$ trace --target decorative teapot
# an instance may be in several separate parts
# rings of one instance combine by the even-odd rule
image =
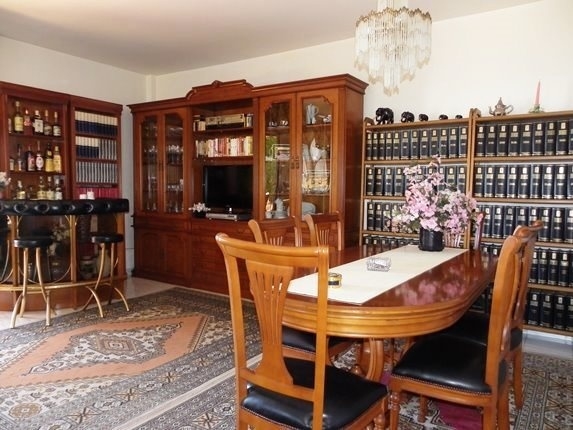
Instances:
[[[500,97],[498,102],[495,106],[493,110],[492,109],[490,105],[489,109],[489,113],[492,115],[497,116],[502,116],[511,113],[513,110],[513,105],[504,105],[502,101],[502,98]]]

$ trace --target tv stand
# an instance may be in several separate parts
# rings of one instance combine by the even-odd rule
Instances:
[[[252,218],[251,214],[249,213],[213,213],[209,212],[206,214],[206,218],[211,219],[223,220],[240,221],[248,220]]]

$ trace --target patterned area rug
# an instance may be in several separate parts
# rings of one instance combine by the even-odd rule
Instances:
[[[167,291],[130,300],[131,311],[127,313],[120,303],[105,307],[105,319],[100,319],[94,309],[55,318],[50,328],[40,322],[0,331],[0,430],[126,429],[159,430],[234,429],[234,383],[231,327],[228,300],[224,297],[181,288],[175,288]],[[573,362],[529,354],[525,358],[526,404],[521,411],[512,410],[512,428],[516,430],[535,429],[573,429]],[[425,423],[416,423],[417,399],[413,396],[401,407],[401,429],[466,430],[480,429],[479,413],[474,409],[433,402],[429,402],[429,414]],[[258,343],[254,335],[256,322],[253,312],[247,317],[249,354],[255,364],[259,351]],[[352,360],[350,353],[339,365]]]

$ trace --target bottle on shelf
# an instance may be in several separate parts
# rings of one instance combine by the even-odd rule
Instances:
[[[53,131],[52,129],[52,125],[49,119],[49,111],[45,110],[44,114],[43,127],[43,134],[47,136],[51,136]]]
[[[55,184],[55,200],[62,200],[63,198],[63,189],[62,180],[60,176],[55,176],[54,180]]]
[[[15,159],[13,156],[10,156],[9,159],[9,170],[14,172],[16,164]]]
[[[19,100],[14,102],[15,108],[15,112],[13,118],[13,132],[16,133],[23,133],[24,131],[24,118],[21,112],[21,108]]]
[[[28,148],[28,149],[25,154],[26,166],[26,171],[30,172],[32,171],[36,171],[36,158],[34,153],[31,149],[31,145],[29,143]]]
[[[37,141],[37,149],[35,163],[36,171],[44,171],[45,166],[44,163],[44,157],[41,151],[40,145],[40,141]]]
[[[54,149],[53,158],[53,171],[57,173],[61,173],[62,171],[62,162],[60,150],[58,145],[55,145]]]
[[[46,199],[46,187],[44,182],[44,178],[43,176],[39,176],[39,180],[37,193],[36,198],[42,200]]]
[[[17,144],[17,151],[16,170],[19,171],[25,171],[25,160],[22,153],[22,149],[21,144]]]
[[[15,198],[21,200],[27,199],[26,198],[26,192],[21,180],[18,180],[17,183]]]
[[[44,155],[44,163],[45,171],[48,172],[54,172],[54,158],[52,149],[51,142],[48,142],[47,145]]]
[[[52,182],[52,177],[50,176],[47,177],[46,195],[46,199],[49,200],[55,200],[55,189]]]
[[[12,118],[9,117],[8,120],[8,133],[11,134],[13,133],[12,122]]]
[[[23,126],[24,130],[24,134],[29,135],[33,134],[33,128],[32,119],[28,109],[26,108],[24,112],[24,121]]]
[[[33,122],[33,126],[34,134],[39,135],[43,135],[44,133],[44,127],[43,120],[40,114],[39,110],[35,110],[34,113]]]
[[[55,137],[61,137],[62,134],[61,125],[58,120],[58,113],[56,110],[54,113],[54,119],[52,125],[52,135]]]

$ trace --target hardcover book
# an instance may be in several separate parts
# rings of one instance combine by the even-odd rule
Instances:
[[[540,249],[538,255],[538,284],[547,284],[548,262],[548,255],[546,249]]]
[[[522,123],[520,126],[520,142],[518,151],[519,155],[528,156],[532,155],[532,145],[533,131],[533,127],[531,123]]]
[[[373,152],[373,133],[371,130],[367,130],[366,133],[366,140],[365,155],[365,159],[368,161],[372,160]]]
[[[450,154],[449,149],[449,128],[442,128],[439,130],[438,147],[438,154],[444,157],[448,157],[455,158],[457,150],[453,152],[455,153]]]
[[[374,160],[378,160],[383,159],[383,150],[384,142],[383,135],[381,132],[371,131],[372,144],[371,159]]]
[[[384,168],[377,165],[374,169],[374,187],[373,194],[377,196],[380,196],[384,194]]]
[[[542,302],[541,305],[540,326],[549,328],[553,327],[553,314],[554,310],[553,293],[543,293],[541,298]]]
[[[484,166],[479,166],[479,165],[475,167],[474,187],[473,191],[475,197],[483,197],[484,175],[485,170]]]
[[[440,154],[439,137],[439,130],[437,129],[431,129],[430,138],[430,156],[435,156]]]
[[[564,240],[564,223],[565,225],[564,209],[560,207],[554,207],[552,210],[552,214],[550,228],[550,242],[562,243]]]
[[[365,195],[373,195],[374,193],[374,168],[371,166],[366,166],[365,169],[365,175],[366,173],[365,182]]]
[[[543,155],[545,147],[545,122],[537,122],[533,124],[534,129],[533,134],[532,155]]]
[[[555,155],[567,155],[569,146],[569,131],[568,120],[559,120],[557,123],[557,131],[556,142]]]
[[[485,165],[485,171],[483,187],[483,197],[488,198],[493,197],[494,189],[495,167],[494,165]]]
[[[465,158],[467,155],[468,131],[468,127],[466,126],[461,126],[459,129],[459,157]]]
[[[383,221],[383,206],[382,202],[375,202],[374,205],[374,230],[377,231],[382,231]]]
[[[559,293],[554,295],[554,306],[553,327],[554,329],[565,330],[566,318],[565,314],[567,309],[566,302],[566,295]]]
[[[403,196],[405,191],[405,181],[406,181],[403,169],[403,167],[399,166],[398,165],[395,169],[394,186],[394,196]]]
[[[566,287],[570,286],[569,271],[570,262],[569,253],[566,249],[560,252],[559,258],[560,258],[559,262],[558,285],[562,287]]]
[[[508,166],[507,179],[507,186],[506,190],[507,198],[517,198],[517,192],[518,170],[518,166],[513,165]]]
[[[537,199],[541,198],[542,174],[542,166],[537,164],[531,165],[531,180],[529,192],[529,197]]]
[[[511,206],[504,206],[504,216],[503,218],[504,222],[503,233],[503,237],[510,236],[513,232],[516,226],[515,219],[515,207]]]
[[[458,184],[457,181],[457,166],[449,165],[446,168],[445,178],[444,178],[446,183],[451,187],[456,188]]]
[[[516,225],[528,225],[528,208],[526,207],[521,206],[516,208],[516,216],[515,214],[516,220]]]
[[[385,134],[384,156],[385,161],[386,160],[390,160],[392,159],[393,149],[393,132],[389,131],[388,130]]]
[[[548,285],[556,286],[558,284],[559,262],[558,254],[559,254],[556,250],[552,250],[549,254],[548,267],[547,281]]]
[[[506,172],[507,166],[505,165],[500,165],[495,165],[495,179],[494,194],[496,198],[506,198],[507,178]]]
[[[475,145],[475,155],[479,157],[480,156],[485,156],[486,140],[486,125],[481,124],[477,126]]]
[[[412,129],[410,139],[411,137],[411,148],[410,155],[411,159],[419,159],[420,157],[419,144],[419,131],[417,130],[413,130]]]
[[[392,160],[396,160],[400,159],[401,149],[401,135],[399,131],[395,131],[394,133],[393,131],[392,150]]]
[[[540,293],[536,291],[529,291],[528,294],[527,312],[526,313],[527,320],[527,324],[532,325],[539,325],[540,321]]]
[[[497,124],[497,148],[496,152],[498,156],[507,156],[508,152],[509,138],[509,124]]]
[[[544,152],[543,150],[544,155],[556,155],[557,128],[557,124],[556,121],[547,121],[545,125],[545,139]]]
[[[503,229],[504,221],[504,210],[502,206],[494,206],[493,220],[492,229],[492,238],[502,238],[504,233]]]
[[[400,158],[404,160],[407,160],[411,158],[410,149],[411,151],[411,146],[410,131],[408,130],[403,130],[401,133],[401,151]]]
[[[487,128],[486,135],[485,152],[485,156],[491,157],[497,155],[497,125],[493,124],[489,124]]]
[[[565,315],[565,330],[568,331],[573,331],[573,295],[569,295],[565,297],[565,304],[566,308]]]
[[[459,137],[459,127],[450,127],[448,135],[448,156],[451,158],[456,158],[460,157],[460,151],[459,144],[460,146]]]
[[[458,191],[459,190],[465,193],[466,189],[466,182],[467,178],[466,171],[466,166],[462,165],[458,165],[456,171],[457,169],[456,178]]]
[[[428,158],[430,153],[430,147],[429,149],[430,141],[430,133],[428,129],[424,129],[420,131],[419,158],[422,159]]]
[[[564,242],[569,244],[573,244],[573,208],[567,208],[563,210],[565,211],[565,219],[564,238]]]
[[[389,166],[388,165],[385,169],[384,176],[384,195],[389,196],[393,196],[394,190],[394,177],[395,167]]]
[[[375,216],[374,203],[371,201],[367,201],[366,205],[366,229],[369,230],[374,230],[375,228]]]
[[[531,165],[521,165],[519,169],[517,196],[519,198],[530,198],[530,177]]]
[[[538,283],[539,276],[538,272],[539,260],[538,253],[539,253],[538,249],[534,249],[533,253],[532,254],[532,264],[529,279],[529,283]]]
[[[568,183],[567,178],[567,165],[554,165],[555,171],[554,170],[555,179],[553,190],[553,199],[565,199],[567,196],[567,187]],[[572,197],[573,199],[573,195],[569,195]]]
[[[541,198],[544,199],[552,199],[554,195],[554,183],[555,179],[554,174],[554,165],[543,165],[542,181]]]
[[[483,237],[487,238],[491,238],[492,236],[493,214],[494,210],[492,206],[490,205],[483,205],[480,210],[484,213],[484,217],[483,234],[482,232]]]
[[[539,209],[540,211],[540,218],[543,223],[543,227],[539,230],[538,235],[538,240],[542,242],[546,242],[550,240],[549,235],[550,237],[550,230],[552,214],[552,208],[548,207],[543,207]]]
[[[508,146],[508,156],[517,156],[519,151],[520,141],[520,126],[517,124],[510,125],[510,130]]]

